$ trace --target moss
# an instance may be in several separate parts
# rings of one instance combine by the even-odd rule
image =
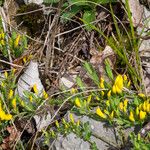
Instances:
[[[34,3],[30,3],[32,4],[26,5],[21,6],[19,10],[18,9],[17,14],[26,13],[28,13],[23,15],[17,16],[17,18],[16,19],[18,24],[22,22],[24,23],[22,25],[28,28],[29,33],[27,33],[31,35],[32,36],[36,36],[34,35],[40,34],[45,22],[44,13],[43,15],[43,10],[41,9],[42,7]],[[28,12],[31,12],[32,10],[33,12],[29,14]],[[40,11],[37,11],[38,10]]]

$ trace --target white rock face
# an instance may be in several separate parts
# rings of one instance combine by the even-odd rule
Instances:
[[[24,0],[25,4],[35,3],[38,4],[42,4],[43,2],[43,0]]]

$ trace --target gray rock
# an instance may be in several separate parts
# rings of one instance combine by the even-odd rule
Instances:
[[[54,149],[57,150],[90,150],[90,145],[89,143],[84,141],[84,140],[77,137],[74,133],[70,133],[70,134],[65,137],[64,138],[61,134],[59,137],[56,141],[54,145]]]

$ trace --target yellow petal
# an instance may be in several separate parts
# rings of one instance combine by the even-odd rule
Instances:
[[[102,98],[105,94],[104,91],[101,91]]]
[[[12,105],[15,110],[16,108],[16,98],[13,98],[12,101]]]
[[[8,72],[6,70],[4,73],[5,78],[7,79],[8,77]]]
[[[114,117],[114,111],[112,111],[110,115],[110,118],[113,119]]]
[[[116,86],[114,85],[113,84],[112,91],[115,95],[116,93]]]
[[[81,107],[80,99],[78,98],[76,98],[75,101],[75,103],[77,107]]]
[[[104,85],[104,79],[102,77],[100,80],[100,86],[103,90],[105,88]]]
[[[14,91],[12,90],[10,90],[8,95],[8,99],[11,99],[13,97]]]
[[[141,120],[145,119],[146,117],[146,112],[142,111],[143,110],[140,110],[139,117]]]
[[[116,79],[115,82],[115,84],[121,91],[123,87],[123,80],[122,75],[119,74]]]
[[[130,111],[129,120],[133,122],[135,121],[134,116],[132,111]]]
[[[73,124],[74,122],[74,118],[72,113],[71,112],[69,116],[71,121]]]
[[[130,79],[127,84],[127,87],[130,87],[131,83]]]
[[[128,99],[125,99],[124,102],[124,106],[127,107],[128,101]]]
[[[127,76],[125,75],[123,75],[124,82],[125,81],[127,80]]]
[[[142,98],[146,97],[145,96],[145,94],[141,93],[139,93],[138,96]]]
[[[119,109],[122,111],[124,107],[123,104],[123,102],[120,102],[119,105]]]
[[[106,103],[107,106],[110,106],[110,100],[107,100]]]
[[[111,90],[109,90],[108,94],[107,92],[107,97],[110,98],[111,94]]]
[[[138,117],[139,113],[139,107],[136,107],[136,114]]]
[[[34,83],[33,88],[34,91],[37,95],[38,93],[38,91],[36,83],[35,85]]]
[[[96,114],[101,117],[105,119],[108,117],[103,113],[99,107],[96,109]]]
[[[89,104],[91,102],[92,96],[93,95],[89,95],[87,99],[87,103]]]
[[[59,128],[59,124],[57,120],[55,122],[56,127]]]
[[[19,35],[18,35],[14,43],[14,47],[17,47],[19,45],[19,41],[21,36]]]

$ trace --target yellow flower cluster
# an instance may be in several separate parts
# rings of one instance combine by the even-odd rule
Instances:
[[[3,31],[1,31],[0,36],[0,45],[3,46],[5,45],[5,35]]]
[[[112,88],[113,93],[116,93],[114,94],[118,93],[120,93],[118,94],[122,93],[123,87],[123,79],[122,75],[119,74],[116,78],[115,82]]]
[[[91,101],[92,97],[92,95],[89,95],[87,98],[87,100],[82,101],[77,97],[75,100],[75,105],[80,108],[83,107],[85,107],[89,105]]]
[[[113,111],[110,113],[106,110],[105,109],[103,113],[102,111],[99,106],[96,110],[96,114],[102,118],[105,119],[108,117],[111,119],[115,118],[114,117],[114,111]]]
[[[119,104],[119,108],[120,110],[125,112],[126,114],[127,111],[128,99],[125,99],[124,102],[120,102]]]
[[[100,81],[100,88],[104,89],[105,88],[104,84],[104,80],[101,76]]]
[[[145,100],[144,103],[143,103],[136,107],[135,114],[134,116],[133,113],[130,112],[130,114],[129,119],[134,122],[135,120],[135,116],[137,116],[140,120],[144,120],[147,116],[148,113],[150,113],[150,105],[149,100]]]
[[[7,114],[3,111],[1,103],[0,104],[0,120],[6,120],[7,121],[12,119],[12,115],[11,114]]]
[[[19,34],[15,40],[14,43],[14,47],[16,48],[19,44],[19,40],[20,42],[21,35]]]

